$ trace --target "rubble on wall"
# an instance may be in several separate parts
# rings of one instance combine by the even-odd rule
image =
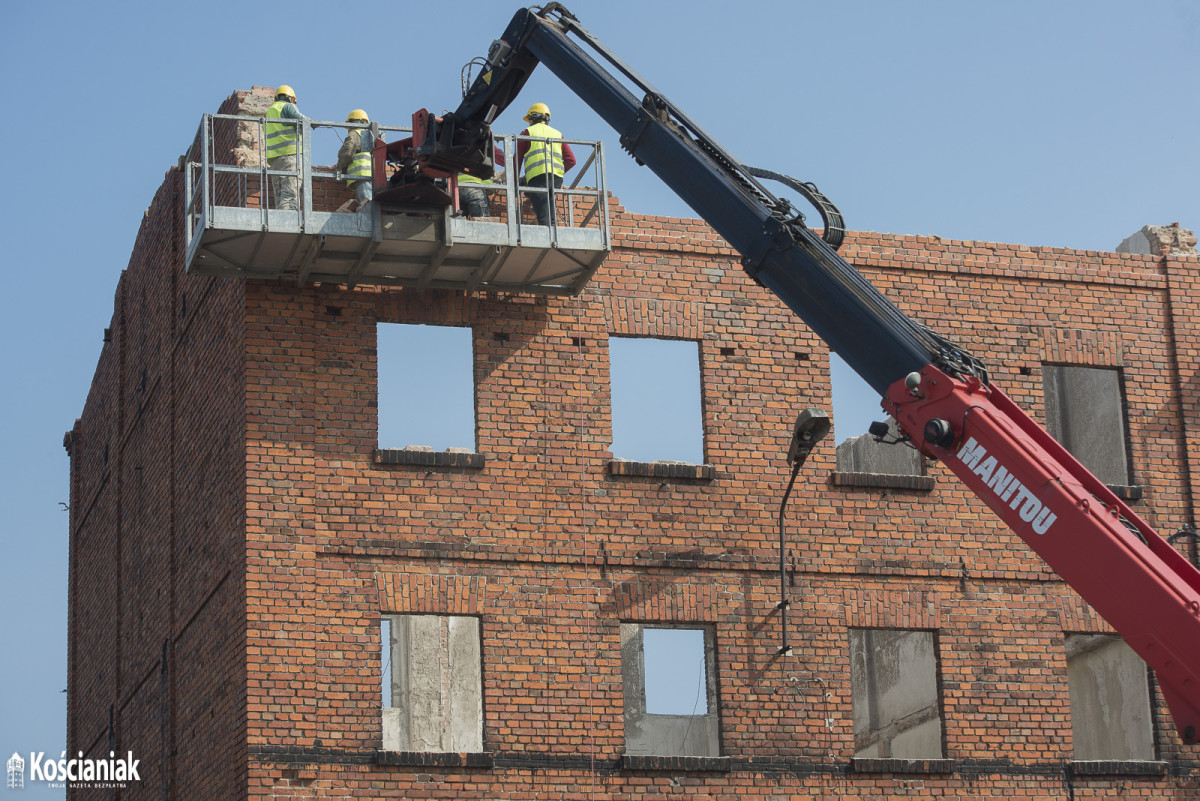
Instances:
[[[1115,251],[1121,253],[1181,256],[1194,256],[1199,255],[1196,250],[1197,238],[1193,231],[1181,227],[1177,221],[1167,226],[1145,225],[1141,230],[1122,241]]]
[[[258,155],[260,151],[259,140],[259,124],[247,122],[237,124],[236,140],[232,149],[236,165],[243,167],[255,167],[260,166]],[[229,112],[255,118],[264,116],[273,102],[272,87],[255,86],[248,92],[242,91],[236,92],[229,99],[236,107]]]

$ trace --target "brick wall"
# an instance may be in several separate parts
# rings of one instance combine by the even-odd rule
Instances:
[[[1063,632],[1107,630],[1048,569],[938,466],[932,493],[832,488],[833,452],[819,450],[802,476],[790,545],[796,566],[795,658],[779,660],[775,515],[784,477],[781,464],[792,415],[805,405],[828,405],[827,349],[770,296],[743,279],[732,254],[699,223],[616,213],[617,251],[579,299],[262,286],[248,288],[249,399],[263,401],[248,430],[249,446],[266,457],[249,464],[250,591],[250,706],[269,713],[249,722],[253,788],[406,797],[435,792],[493,797],[539,791],[550,797],[571,797],[565,786],[612,797],[669,792],[679,774],[623,770],[619,622],[705,623],[716,626],[723,751],[736,765],[728,774],[684,773],[681,782],[740,797],[822,790],[850,795],[913,792],[1067,797],[1071,792],[1157,797],[1196,782],[1064,777],[1071,750]],[[1174,408],[1162,260],[864,234],[851,238],[847,254],[916,316],[949,333],[991,363],[1004,386],[1040,416],[1040,363],[1057,360],[1125,367],[1137,478],[1147,489],[1140,511],[1168,531],[1185,516],[1185,474],[1173,429],[1154,425]],[[491,769],[372,765],[380,735],[376,627],[381,613],[472,614],[482,618],[486,749],[495,753]],[[375,322],[469,324],[474,340],[478,451],[488,460],[481,471],[374,465]],[[917,627],[938,631],[947,753],[958,767],[951,776],[848,775],[850,699],[845,630],[851,626]],[[711,483],[609,476],[608,335],[690,337],[700,341],[707,461],[717,468]],[[1195,758],[1180,747],[1160,706],[1161,754],[1194,777]],[[933,283],[939,288],[936,308],[918,302]]]
[[[206,797],[233,797],[244,784],[244,555],[244,380],[242,376],[242,284],[182,275],[182,178],[173,168],[148,209],[116,294],[113,319],[87,402],[66,442],[72,463],[68,701],[68,752],[107,758],[109,751],[134,751],[143,780],[122,791],[122,798],[159,798],[185,787]],[[112,798],[111,789],[72,790],[72,798]]]
[[[834,446],[819,446],[800,475],[789,511],[793,656],[780,657],[776,515],[786,477],[783,460],[796,411],[829,404],[828,349],[774,297],[745,278],[732,251],[701,222],[613,211],[615,251],[579,298],[544,298],[197,279],[179,273],[178,176],[172,171],[150,211],[117,293],[112,342],[105,346],[85,409],[72,434],[70,749],[106,751],[110,705],[118,745],[146,755],[152,778],[120,797],[227,798],[647,798],[675,794],[712,798],[877,797],[1184,798],[1200,793],[1200,760],[1176,736],[1159,697],[1154,710],[1164,777],[1074,772],[1063,634],[1109,629],[940,465],[931,465],[932,491],[834,486]],[[988,363],[998,384],[1037,419],[1042,417],[1042,362],[1123,367],[1139,513],[1166,534],[1190,519],[1192,475],[1186,453],[1198,432],[1195,379],[1196,259],[1100,253],[861,233],[851,235],[842,252],[906,312],[954,339]],[[486,759],[380,760],[379,617],[387,613],[465,614],[481,619]],[[444,323],[472,328],[479,469],[376,464],[376,323]],[[706,624],[715,630],[722,760],[622,762],[621,622]],[[712,480],[611,475],[608,336],[675,337],[699,341],[705,453]],[[937,632],[945,753],[954,766],[854,770],[848,633],[850,627],[920,628]]]

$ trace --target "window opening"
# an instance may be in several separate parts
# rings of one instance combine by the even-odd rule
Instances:
[[[413,446],[427,446],[439,451],[454,448],[475,451],[475,412],[472,335],[471,328],[389,323],[377,323],[378,414],[378,443],[380,448],[403,448]]]
[[[660,626],[627,623],[621,625],[626,754],[634,755],[719,756],[719,721],[714,670],[715,651],[712,628]]]
[[[390,708],[394,706],[392,699],[392,672],[391,655],[392,647],[391,618],[386,616],[381,619],[380,658],[381,669],[380,676],[382,704],[383,708]]]
[[[1119,636],[1102,634],[1070,634],[1065,641],[1075,760],[1154,760],[1155,752],[1147,665]]]
[[[892,475],[923,475],[921,455],[909,445],[878,441],[867,431],[873,421],[886,421],[889,427],[888,441],[901,435],[894,419],[885,415],[880,405],[881,397],[837,354],[830,351],[831,402],[834,438],[837,445],[837,470],[843,473],[866,473]]]
[[[1127,453],[1127,433],[1121,375],[1118,369],[1059,365],[1043,365],[1043,378],[1048,432],[1102,481],[1108,484],[1122,486],[1130,483]]]
[[[387,632],[387,645],[383,648],[381,672],[384,684],[382,718],[384,750],[430,752],[483,752],[483,719],[479,619],[467,616],[408,615],[387,615],[380,630]]]
[[[650,338],[609,337],[612,410],[613,457],[641,462],[676,461],[699,464],[704,462],[699,342]]]
[[[939,687],[934,634],[929,631],[869,629],[850,629],[851,685],[856,758],[940,759],[943,755]]]
[[[846,440],[866,433],[871,423],[882,418],[883,412],[879,403],[880,397],[837,353],[830,351],[829,359],[832,397],[834,439],[839,445]]]
[[[648,714],[705,715],[708,710],[705,658],[705,632],[700,629],[643,628],[643,652],[645,667],[645,682],[646,710]]]

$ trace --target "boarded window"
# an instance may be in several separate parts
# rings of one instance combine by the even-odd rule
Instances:
[[[482,752],[482,727],[483,723],[479,619],[466,616],[406,615],[387,615],[382,618],[383,749],[397,751],[444,752]]]
[[[907,444],[878,442],[867,432],[871,422],[887,420],[890,428],[889,441],[898,438],[899,430],[894,420],[886,416],[880,405],[881,397],[835,353],[830,352],[831,400],[834,438],[837,444],[837,470],[842,473],[859,473],[893,475],[923,475],[923,466],[920,454]]]
[[[1153,760],[1155,756],[1147,665],[1120,637],[1114,635],[1072,634],[1065,638],[1075,760]]]
[[[929,631],[872,629],[850,629],[851,683],[856,758],[940,759],[943,755],[938,674],[934,634]]]
[[[685,628],[623,623],[621,629],[626,754],[633,755],[719,756],[719,720],[715,690],[713,634],[710,628]]]
[[[1126,485],[1130,483],[1126,443],[1126,424],[1120,371],[1115,369],[1058,365],[1042,365],[1048,432],[1100,480],[1111,485]]]
[[[472,329],[462,327],[378,323],[377,329],[378,409],[378,443],[380,448],[403,448],[413,446],[428,446],[436,450],[459,448],[473,451],[475,446],[475,418]]]
[[[612,454],[617,458],[642,462],[675,461],[700,464],[704,459],[699,352],[698,342],[647,338],[610,337],[609,342],[613,431]]]

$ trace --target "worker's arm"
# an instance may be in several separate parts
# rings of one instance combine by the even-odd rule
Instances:
[[[523,164],[525,156],[529,148],[530,141],[526,139],[519,139],[517,144],[516,155],[516,165],[519,167]],[[529,134],[528,129],[524,129],[517,135],[520,137],[527,137]]]
[[[299,120],[307,120],[308,118],[300,112],[295,104],[290,103],[286,103],[280,111],[280,116],[283,118]]]
[[[569,144],[563,141],[562,148],[562,152],[564,172],[568,171],[574,167],[577,162]]]
[[[358,130],[349,130],[338,152],[338,156],[337,167],[339,171],[345,171],[349,166],[355,155],[359,149],[361,138],[361,132]]]

